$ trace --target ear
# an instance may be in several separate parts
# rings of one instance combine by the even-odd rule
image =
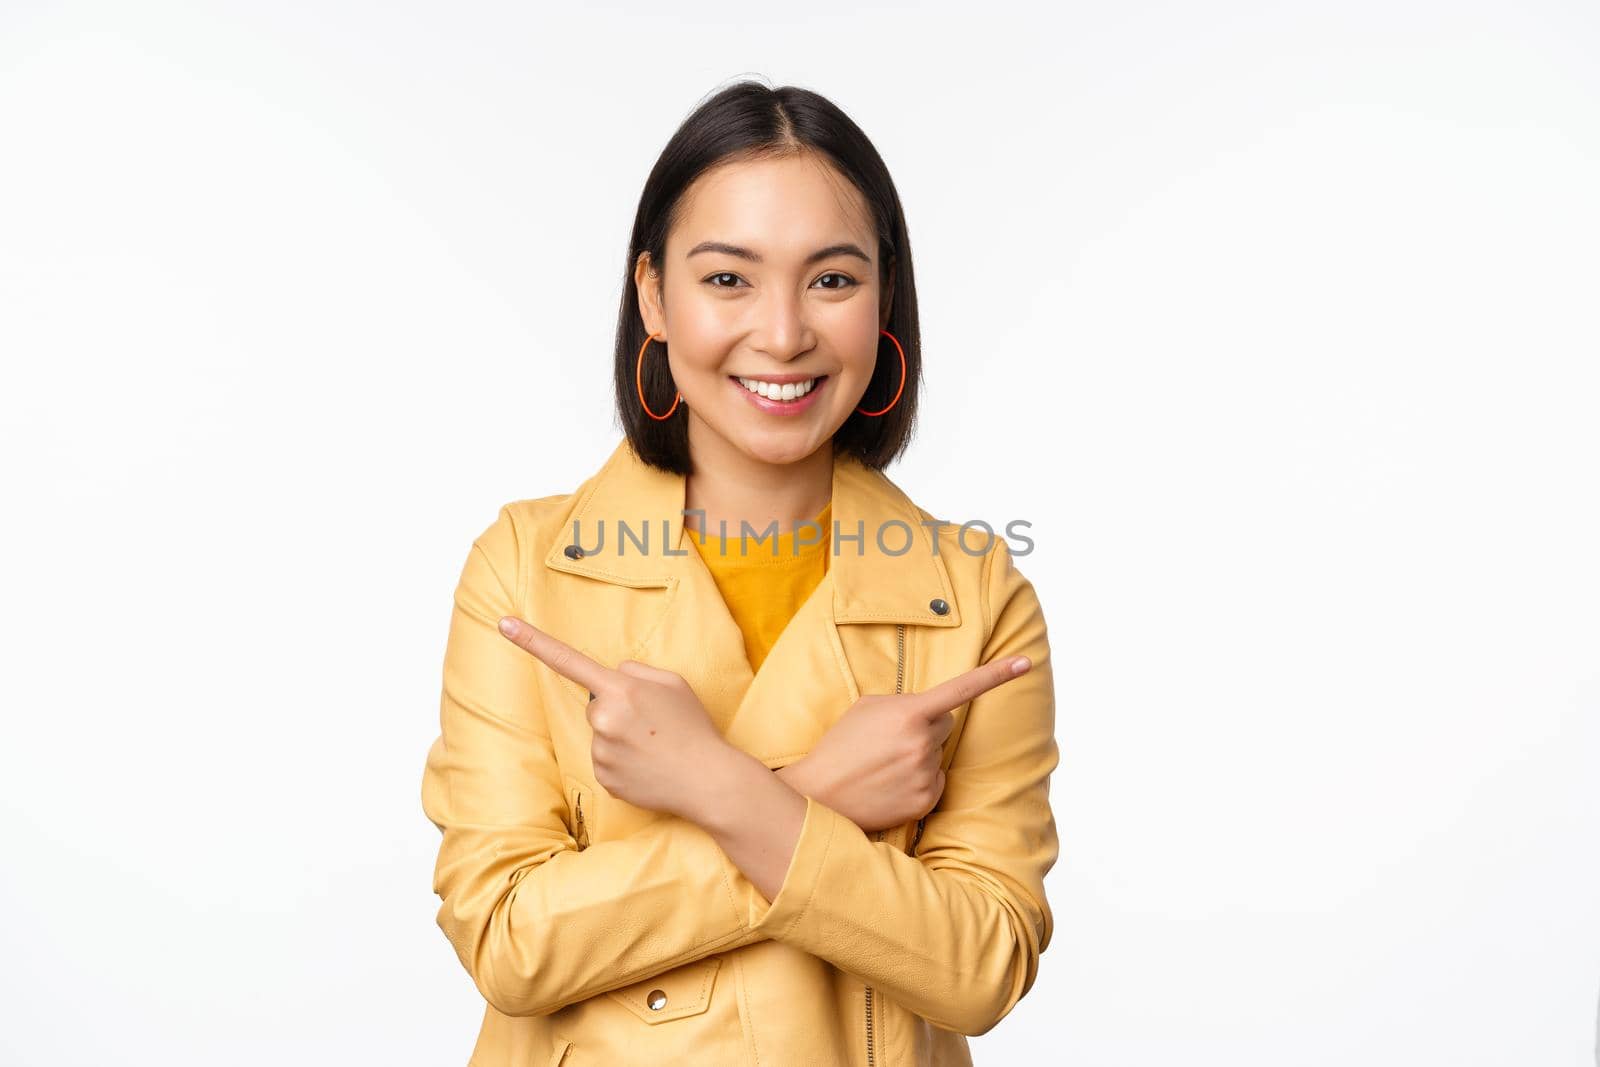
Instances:
[[[882,297],[880,303],[880,329],[887,329],[891,314],[893,303],[896,259],[891,256],[886,266]]]
[[[635,264],[634,279],[638,295],[639,312],[648,333],[652,335],[664,332],[665,322],[661,288],[661,275],[652,265],[648,251],[640,252]]]

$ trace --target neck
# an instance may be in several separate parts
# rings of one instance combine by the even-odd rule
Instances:
[[[729,534],[736,534],[746,521],[758,532],[776,521],[780,532],[791,533],[798,524],[812,521],[830,501],[832,491],[833,447],[830,439],[810,455],[794,462],[772,463],[750,456],[713,433],[689,438],[693,472],[686,479],[686,508],[704,513],[684,515],[684,524],[697,532],[718,531],[725,520]]]

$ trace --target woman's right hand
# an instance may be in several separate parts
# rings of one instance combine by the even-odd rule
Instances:
[[[919,693],[863,696],[845,712],[807,755],[779,772],[788,784],[848,817],[867,833],[908,823],[929,813],[944,790],[943,745],[954,726],[953,710],[1024,672],[1031,666],[1025,657],[1012,657],[984,664]]]

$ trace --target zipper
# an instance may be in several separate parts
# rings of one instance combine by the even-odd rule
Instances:
[[[905,663],[905,623],[896,625],[897,637],[897,653],[896,686],[895,690],[897,694],[903,692]]]
[[[583,793],[579,789],[576,793],[576,805],[577,841],[580,851],[588,846],[588,836],[582,806]]]
[[[872,1067],[876,1063],[873,1001],[874,989],[868,984],[864,992],[865,1002],[866,1050],[868,1067]],[[904,689],[905,655],[905,624],[896,624],[897,657],[895,693],[902,693]],[[876,841],[882,841],[885,831],[881,829],[874,834]],[[918,822],[918,838],[921,831],[921,820]]]

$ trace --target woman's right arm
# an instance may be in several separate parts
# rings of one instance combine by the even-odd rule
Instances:
[[[485,1000],[503,1015],[541,1015],[710,955],[766,938],[750,931],[767,901],[704,828],[670,814],[621,839],[594,842],[580,851],[565,822],[566,802],[542,703],[537,660],[499,634],[498,618],[518,614],[518,526],[509,507],[472,544],[457,584],[444,662],[440,734],[429,749],[422,784],[422,804],[428,817],[442,833],[432,886],[442,902],[436,919]]]

